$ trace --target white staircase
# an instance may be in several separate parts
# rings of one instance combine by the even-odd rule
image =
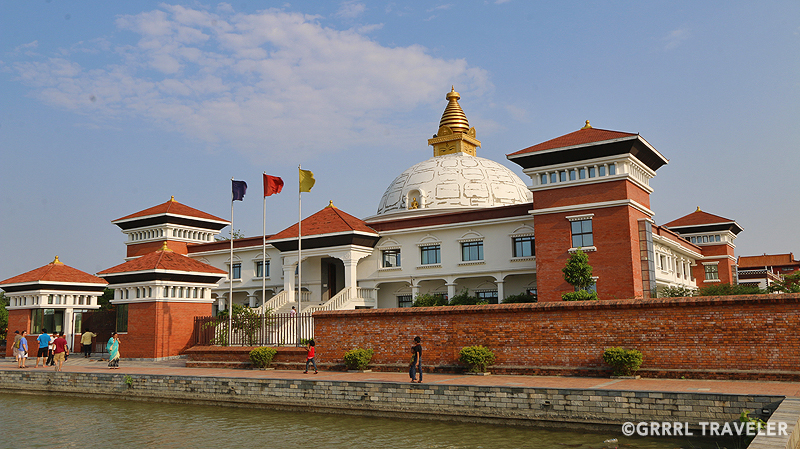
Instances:
[[[309,306],[303,309],[303,312],[309,312],[353,309],[359,306],[374,308],[377,306],[377,289],[372,288],[352,287],[352,286],[342,290],[331,299],[322,304]]]

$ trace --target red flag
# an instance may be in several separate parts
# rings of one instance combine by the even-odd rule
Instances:
[[[264,197],[269,196],[273,194],[281,193],[284,184],[283,180],[279,177],[271,176],[263,173]]]

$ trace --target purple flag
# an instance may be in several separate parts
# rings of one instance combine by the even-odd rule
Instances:
[[[247,185],[245,181],[238,181],[232,180],[232,195],[233,201],[242,201],[245,195],[247,189]]]

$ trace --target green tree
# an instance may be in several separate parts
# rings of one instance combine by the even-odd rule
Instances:
[[[770,292],[791,293],[800,293],[800,271],[797,271],[792,274],[782,276],[781,280],[769,286],[767,290]]]
[[[233,236],[234,240],[237,239],[245,238],[245,234],[239,229],[233,231]],[[224,236],[220,235],[220,236],[215,237],[215,241],[229,241],[231,237],[227,236]]]
[[[105,288],[103,294],[98,299],[98,305],[101,305],[99,310],[104,311],[113,309],[113,305],[109,302],[114,299],[114,289]]]
[[[761,294],[765,293],[765,290],[761,289],[757,286],[748,285],[716,284],[701,288],[698,293],[698,296],[725,296],[746,295]]]
[[[422,307],[443,306],[448,305],[448,301],[441,295],[423,294],[415,297],[412,307]]]
[[[4,292],[0,292],[0,339],[5,339],[7,334],[8,322],[8,311],[5,307],[9,305],[9,300],[4,296]]]
[[[656,296],[661,298],[674,297],[691,297],[696,294],[695,290],[686,287],[678,286],[672,286],[670,287],[665,287],[658,291]]]
[[[593,270],[588,260],[588,256],[579,249],[572,253],[565,266],[562,270],[565,281],[574,287],[575,291],[563,294],[561,299],[568,300],[578,300],[597,299],[596,292],[589,292],[588,289],[595,283],[592,277]],[[578,293],[585,290],[588,294],[583,293]]]
[[[469,296],[468,289],[465,288],[458,294],[452,297],[447,304],[452,306],[457,305],[470,305],[487,304],[488,302],[476,296]]]

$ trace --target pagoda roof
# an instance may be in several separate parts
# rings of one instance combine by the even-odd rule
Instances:
[[[577,146],[621,139],[632,138],[638,136],[638,134],[616,131],[594,128],[583,128],[579,130],[538,144],[515,152],[508,155],[508,157],[529,153],[548,150],[566,148]]]
[[[333,206],[332,202],[327,207],[301,221],[303,238],[314,236],[342,233],[364,233],[378,235],[377,231],[368,226],[365,222]],[[295,239],[298,237],[298,225],[297,223],[270,237],[266,242],[270,242],[278,240]]]
[[[114,275],[126,273],[147,272],[159,271],[166,272],[174,272],[206,274],[227,275],[227,272],[202,262],[174,252],[170,250],[160,250],[145,255],[99,272],[98,275]]]
[[[684,233],[693,232],[703,232],[706,230],[728,229],[737,234],[743,230],[741,226],[733,220],[705,212],[698,207],[696,211],[665,224],[663,226],[672,229],[676,229],[680,228]]]
[[[739,256],[737,264],[740,269],[745,268],[755,268],[771,266],[800,266],[800,261],[794,259],[793,253],[786,254],[777,254],[771,255],[765,254],[757,256]]]
[[[142,221],[157,217],[170,216],[186,218],[194,221],[213,222],[222,227],[230,223],[226,220],[185,205],[176,201],[173,196],[169,201],[112,221],[112,223],[124,228],[130,227],[123,224],[134,221]]]
[[[59,261],[58,256],[56,256],[55,260],[49,264],[5,280],[0,283],[0,287],[20,286],[26,284],[92,284],[102,286],[109,284],[106,280],[66,265]]]

